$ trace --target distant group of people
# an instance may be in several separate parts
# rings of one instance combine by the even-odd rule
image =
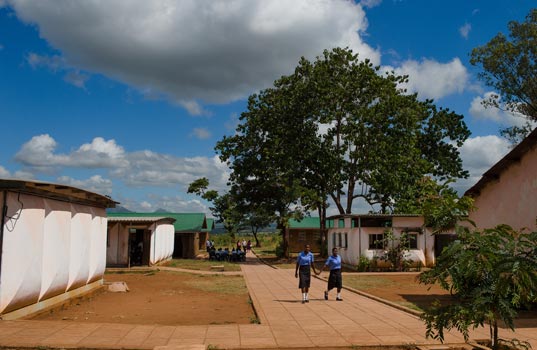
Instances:
[[[206,242],[206,248],[209,255],[209,260],[226,261],[246,261],[246,252],[251,251],[251,241],[242,240],[238,240],[236,246],[230,250],[228,247],[216,249],[214,242],[208,239]]]
[[[328,257],[320,271],[317,273],[314,263],[314,257],[311,252],[311,248],[309,244],[306,244],[303,251],[298,254],[295,271],[295,277],[299,279],[299,289],[301,289],[302,295],[302,303],[309,303],[309,291],[311,279],[311,268],[317,276],[327,267],[330,271],[327,288],[324,292],[324,299],[328,301],[329,291],[335,288],[337,289],[336,301],[342,301],[341,292],[342,287],[341,258],[338,254],[338,248],[332,248],[332,255]]]
[[[209,251],[209,260],[224,261],[238,262],[246,260],[246,252],[234,248],[230,251],[227,247],[223,249],[219,247],[217,250],[213,245]]]
[[[251,250],[251,242],[250,240],[246,241],[244,238],[242,241],[240,240],[237,241],[236,248],[237,250],[241,250],[242,247],[242,251],[246,252]]]

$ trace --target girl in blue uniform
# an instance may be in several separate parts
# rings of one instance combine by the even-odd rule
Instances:
[[[328,293],[332,288],[337,288],[337,294],[336,301],[342,301],[341,294],[342,285],[341,264],[341,258],[338,254],[337,248],[332,248],[332,255],[328,257],[324,265],[321,269],[318,274],[319,274],[323,271],[325,267],[329,268],[330,272],[327,289],[324,293],[325,300],[328,300]]]
[[[309,302],[309,298],[308,294],[310,285],[311,277],[311,267],[317,275],[317,272],[313,263],[315,258],[311,252],[310,244],[306,244],[303,251],[298,254],[296,265],[295,273],[295,277],[299,279],[299,287],[302,292],[302,303],[306,303]]]

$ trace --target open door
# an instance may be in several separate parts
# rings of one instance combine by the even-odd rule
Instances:
[[[142,265],[150,266],[150,256],[151,242],[150,244],[151,236],[151,231],[147,230],[143,230],[143,244],[144,248],[142,258]]]

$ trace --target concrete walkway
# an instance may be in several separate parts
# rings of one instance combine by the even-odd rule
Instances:
[[[57,348],[148,349],[201,349],[208,346],[221,348],[274,348],[373,345],[433,344],[438,343],[424,337],[425,327],[418,317],[363,296],[347,291],[342,292],[343,302],[335,302],[333,292],[329,301],[323,300],[324,281],[313,278],[309,304],[301,304],[299,291],[293,270],[275,269],[269,266],[256,263],[252,257],[241,267],[256,311],[261,324],[235,325],[175,326],[78,323],[55,321],[0,321],[0,347],[30,347],[45,346]],[[537,350],[537,328],[518,328],[516,334],[504,334],[505,337],[531,341],[533,348]],[[463,343],[463,337],[456,332],[446,333],[446,343]],[[472,332],[472,339],[488,338],[488,328]]]

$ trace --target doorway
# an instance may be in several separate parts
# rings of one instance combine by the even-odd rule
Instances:
[[[136,266],[149,265],[149,255],[150,251],[149,236],[149,231],[143,229],[129,228],[129,245],[130,249],[129,256],[130,266]]]
[[[450,245],[457,237],[457,235],[453,234],[437,234],[433,237],[435,237],[434,252],[435,250],[435,259],[437,259],[441,254],[444,248]]]
[[[182,235],[180,234],[175,233],[174,244],[173,258],[184,258],[183,249],[183,242]]]

